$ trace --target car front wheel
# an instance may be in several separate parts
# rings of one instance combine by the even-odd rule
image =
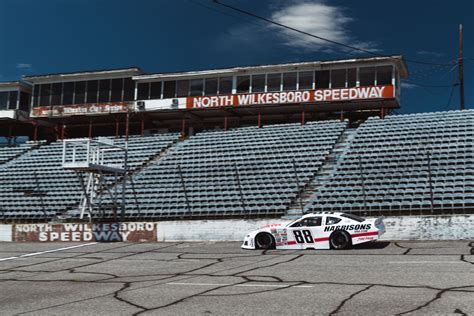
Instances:
[[[275,242],[273,236],[272,236],[268,233],[259,233],[255,238],[255,243],[257,247],[257,249],[274,249],[275,247]]]
[[[330,244],[333,249],[346,249],[350,247],[351,245],[351,238],[349,234],[345,231],[336,231],[330,235]]]

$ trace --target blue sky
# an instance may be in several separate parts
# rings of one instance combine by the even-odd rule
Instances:
[[[141,66],[146,72],[161,72],[217,68],[231,66],[364,57],[363,53],[356,53],[291,32],[242,15],[219,6],[207,0],[0,0],[0,81],[18,80],[23,75]],[[409,59],[440,63],[451,63],[458,55],[458,25],[463,22],[465,43],[464,48],[466,60],[465,67],[467,108],[474,108],[474,1],[401,0],[389,2],[377,0],[339,1],[290,1],[221,0],[224,2],[312,33],[376,52],[382,55],[402,54]],[[458,107],[458,87],[453,91],[450,107],[448,102],[452,84],[457,80],[457,69],[450,67],[428,66],[409,63],[410,81],[424,85],[441,87],[422,87],[406,83],[403,88],[401,113],[454,109]]]

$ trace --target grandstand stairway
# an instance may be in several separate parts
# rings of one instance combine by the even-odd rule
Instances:
[[[321,167],[310,182],[307,185],[300,193],[299,195],[290,206],[287,212],[287,216],[298,216],[306,212],[306,205],[315,198],[320,188],[324,186],[335,172],[339,164],[348,151],[349,147],[357,132],[357,128],[346,128],[339,138],[334,148],[328,156]],[[304,206],[302,210],[301,204]]]

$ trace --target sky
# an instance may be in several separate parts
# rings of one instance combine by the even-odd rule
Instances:
[[[150,73],[211,69],[238,66],[365,57],[369,55],[312,38],[233,11],[207,0],[0,0],[0,81],[17,80],[26,75],[120,68],[138,66]],[[328,39],[364,49],[380,55],[402,54],[407,60],[420,61],[446,65],[425,65],[408,62],[409,77],[402,85],[401,113],[408,113],[459,109],[459,98],[458,77],[457,61],[459,46],[459,23],[464,24],[465,95],[467,108],[474,108],[474,1],[404,0],[391,1],[369,0],[348,1],[334,0],[299,1],[293,0],[256,1],[252,0],[219,0],[224,3],[239,7],[278,22]]]

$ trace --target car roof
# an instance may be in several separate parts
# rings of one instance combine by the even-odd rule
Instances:
[[[324,215],[336,216],[340,216],[345,213],[340,212],[322,211],[320,212],[315,212],[306,214],[301,217],[302,218],[311,217],[319,215],[319,216]]]

